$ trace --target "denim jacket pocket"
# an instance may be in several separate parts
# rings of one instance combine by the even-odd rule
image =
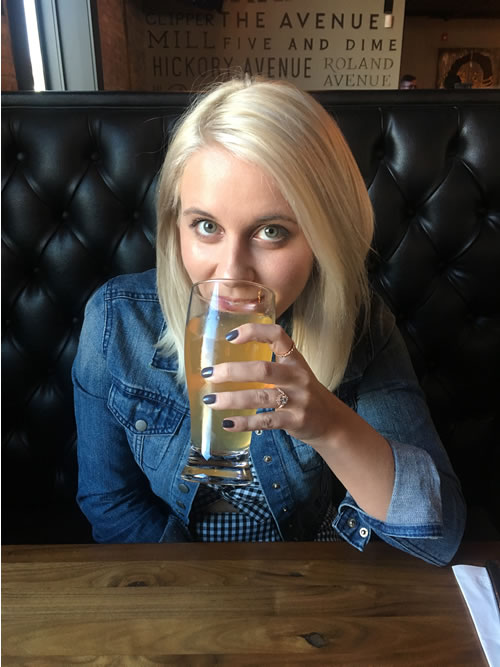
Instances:
[[[162,461],[173,438],[178,432],[185,413],[180,408],[176,402],[167,396],[160,396],[132,387],[121,385],[113,384],[110,390],[108,401],[108,407],[117,420],[124,426],[135,459],[142,468],[157,469]]]

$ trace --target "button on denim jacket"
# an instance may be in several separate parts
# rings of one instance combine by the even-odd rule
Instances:
[[[198,485],[181,480],[181,472],[187,460],[190,443],[190,411],[186,389],[176,382],[177,357],[164,357],[156,347],[165,325],[156,290],[156,272],[151,271],[114,278],[98,290],[88,303],[77,355],[72,369],[78,437],[79,484],[78,503],[93,526],[94,539],[99,542],[149,542],[190,541],[189,516]],[[279,430],[253,433],[250,450],[254,469],[283,540],[313,540],[331,501],[339,508],[333,524],[341,537],[361,551],[374,535],[392,545],[435,564],[444,564],[452,558],[460,542],[465,520],[465,506],[459,484],[434,427],[394,319],[378,297],[373,297],[369,331],[355,347],[343,381],[336,394],[389,441],[395,459],[395,484],[386,520],[382,522],[365,513],[334,477],[322,458],[308,445]]]

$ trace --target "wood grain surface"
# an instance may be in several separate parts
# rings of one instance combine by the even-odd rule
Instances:
[[[169,544],[147,545],[20,546],[2,547],[2,665],[225,665],[230,666],[351,665],[487,665],[477,635],[451,568],[435,567],[381,543],[370,544],[363,554],[344,543],[296,543],[288,544]],[[500,553],[499,543],[479,543],[462,547],[454,562],[481,564]]]

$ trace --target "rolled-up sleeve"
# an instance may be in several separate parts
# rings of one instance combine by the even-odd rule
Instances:
[[[373,532],[386,542],[432,563],[443,565],[450,561],[460,544],[465,524],[466,509],[459,482],[433,423],[422,391],[415,375],[406,347],[398,330],[394,327],[382,349],[376,354],[363,375],[356,394],[356,412],[386,438],[393,452],[395,478],[391,500],[385,521],[380,521],[363,512],[349,493],[341,502],[334,524],[338,532],[355,547],[363,549]]]

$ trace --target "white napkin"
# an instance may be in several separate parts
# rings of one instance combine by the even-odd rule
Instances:
[[[496,601],[493,589],[486,568],[467,565],[457,565],[452,567],[468,607],[490,667],[500,667],[500,613]]]

